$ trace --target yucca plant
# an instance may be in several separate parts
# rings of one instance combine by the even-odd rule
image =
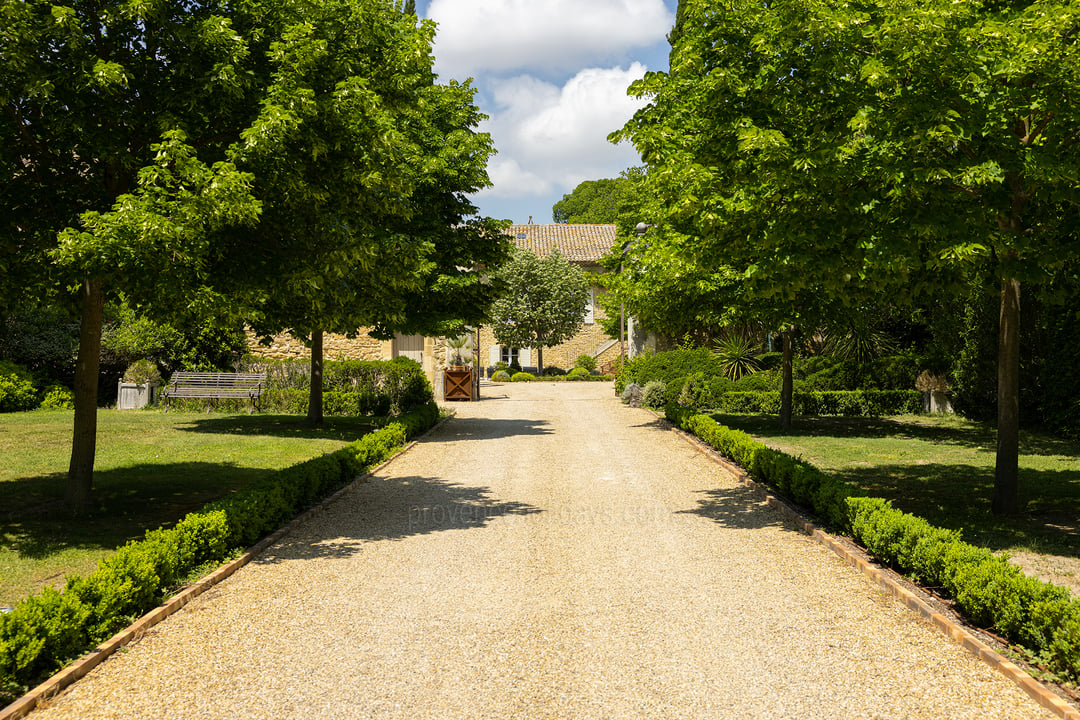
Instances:
[[[848,360],[863,362],[888,355],[896,351],[896,341],[887,333],[874,327],[864,320],[858,320],[832,330],[825,335],[824,352],[838,360]]]
[[[474,355],[473,350],[474,346],[473,337],[469,332],[460,336],[447,339],[447,345],[450,350],[448,361],[448,365],[455,367],[468,366],[472,364]]]
[[[716,342],[713,349],[713,355],[719,363],[723,374],[729,379],[734,381],[745,375],[751,374],[761,369],[754,354],[759,348],[759,343],[743,335],[732,333],[723,337]]]

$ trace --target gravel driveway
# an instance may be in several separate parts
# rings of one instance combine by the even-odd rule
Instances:
[[[646,412],[621,406],[608,384],[542,383],[486,386],[481,402],[454,405],[459,415],[226,581],[199,598],[32,716],[36,718],[623,718],[1017,718],[1052,718],[1012,684],[943,638],[822,547],[793,529],[751,493]]]

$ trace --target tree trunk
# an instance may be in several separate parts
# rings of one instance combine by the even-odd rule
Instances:
[[[789,327],[782,333],[783,341],[782,381],[780,419],[780,428],[785,431],[791,430],[792,420],[793,394],[793,327]]]
[[[83,283],[81,294],[81,319],[79,343],[74,382],[74,401],[75,407],[72,445],[67,484],[64,500],[66,506],[74,513],[85,513],[93,508],[92,484],[96,445],[96,420],[104,297],[104,291],[100,280],[88,280]]]
[[[306,420],[308,425],[320,425],[323,421],[323,332],[320,328],[312,331],[311,352],[311,370],[309,404]]]
[[[995,515],[1005,516],[1018,514],[1020,510],[1018,472],[1019,413],[1019,366],[1020,282],[1014,279],[1002,278],[999,336],[998,371],[998,410],[997,449],[994,488],[992,498],[992,509]]]
[[[542,358],[543,350],[543,345],[538,345],[537,350],[537,376],[539,377],[543,375],[543,362]]]

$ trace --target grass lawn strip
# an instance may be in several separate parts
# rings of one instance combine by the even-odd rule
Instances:
[[[349,484],[339,489],[245,551],[232,553],[223,564],[214,562],[204,564],[191,573],[185,586],[165,602],[64,668],[5,707],[0,707],[0,720],[17,720],[29,714],[39,703],[52,697],[83,677],[113,654],[129,643],[144,636],[149,629],[166,619],[203,593],[226,579],[299,525],[326,508],[355,484],[366,480],[400,454],[416,445],[414,439]],[[453,416],[451,412],[440,419],[440,423]]]
[[[143,412],[104,410],[99,411],[99,440],[95,474],[96,512],[74,524],[58,512],[70,450],[71,412],[41,411],[0,415],[0,491],[0,605],[9,605],[46,586],[61,587],[66,574],[88,574],[116,548],[156,527],[169,527],[187,513],[287,466],[345,446],[373,429],[369,418],[328,418],[325,427],[309,428],[297,416]]]
[[[1020,474],[1024,515],[1015,519],[996,518],[990,508],[995,456],[994,428],[953,416],[899,416],[887,418],[808,417],[795,419],[790,433],[780,433],[774,417],[715,414],[713,418],[723,425],[744,431],[769,446],[799,458],[866,491],[870,496],[888,498],[897,508],[924,518],[936,526],[961,530],[967,542],[1011,555],[1011,560],[1032,575],[1070,589],[1074,597],[1080,597],[1080,442],[1024,432],[1021,437]]]

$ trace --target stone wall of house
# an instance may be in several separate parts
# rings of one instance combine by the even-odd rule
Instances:
[[[391,342],[378,340],[365,333],[353,339],[340,335],[325,333],[323,343],[324,360],[386,360],[391,358]],[[253,356],[277,359],[297,358],[310,359],[310,350],[304,343],[286,334],[275,336],[269,346],[260,344],[255,334],[249,329],[247,333],[248,352]]]

